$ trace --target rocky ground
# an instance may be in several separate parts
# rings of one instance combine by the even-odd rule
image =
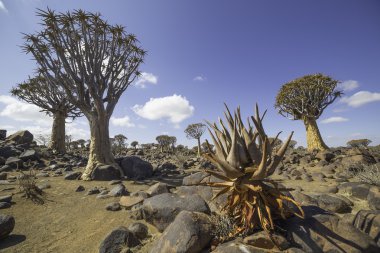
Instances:
[[[212,202],[213,190],[207,186],[193,186],[200,182],[218,180],[203,173],[203,168],[210,167],[209,163],[196,158],[161,153],[155,151],[130,150],[127,157],[117,158],[118,162],[127,178],[120,180],[118,172],[111,166],[102,166],[92,175],[96,181],[78,181],[86,161],[82,156],[68,155],[57,155],[48,150],[37,147],[33,142],[33,137],[27,132],[21,132],[0,142],[0,252],[7,252],[204,252],[277,252],[279,247],[284,252],[380,252],[380,187],[360,181],[355,174],[379,163],[380,154],[373,150],[337,148],[327,152],[308,153],[303,150],[290,150],[273,177],[287,187],[294,189],[291,194],[302,205],[306,216],[304,220],[297,217],[277,222],[278,232],[272,241],[264,231],[213,246],[213,235],[225,226],[215,219],[221,205],[225,199],[223,195]],[[26,199],[20,188],[20,174],[27,178],[32,167],[37,187],[43,191],[42,195]]]

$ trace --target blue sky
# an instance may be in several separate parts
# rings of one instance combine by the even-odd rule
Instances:
[[[301,145],[306,145],[305,132],[303,122],[289,120],[279,115],[274,108],[275,97],[282,84],[303,75],[321,72],[341,81],[345,92],[344,97],[328,107],[318,121],[321,133],[326,143],[331,146],[344,145],[350,139],[367,138],[380,145],[379,124],[380,96],[380,1],[323,0],[319,1],[290,0],[286,1],[212,0],[208,1],[196,0],[187,1],[165,0],[156,1],[138,0],[111,1],[64,0],[0,0],[0,127],[13,131],[26,128],[37,134],[50,132],[51,121],[34,107],[17,101],[8,96],[10,88],[33,74],[34,64],[29,55],[22,53],[19,47],[23,42],[21,33],[31,33],[39,30],[38,19],[35,15],[36,8],[50,8],[59,11],[75,10],[80,8],[93,12],[100,12],[110,23],[124,25],[128,32],[135,34],[148,54],[141,69],[145,74],[140,81],[127,89],[115,110],[110,127],[111,136],[122,132],[130,141],[137,140],[142,143],[154,142],[156,135],[167,134],[176,136],[179,142],[193,147],[195,141],[187,140],[183,131],[188,124],[206,120],[215,121],[224,112],[223,101],[233,109],[240,104],[244,117],[253,114],[253,106],[257,102],[262,110],[269,109],[264,124],[269,136],[283,130],[282,139],[293,130],[295,140]],[[84,118],[67,125],[68,133],[78,138],[86,138],[89,133],[86,120]]]

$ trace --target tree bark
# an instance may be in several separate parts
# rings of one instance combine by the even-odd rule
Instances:
[[[65,153],[66,149],[65,142],[65,121],[66,117],[65,113],[59,112],[57,112],[53,114],[53,124],[52,128],[51,141],[49,146],[50,148],[55,150],[60,153]]]
[[[93,115],[88,118],[90,126],[90,144],[89,159],[86,167],[82,177],[83,180],[91,180],[91,175],[95,168],[102,165],[111,165],[116,167],[120,169],[121,175],[123,175],[122,171],[119,166],[115,163],[114,157],[111,151],[111,146],[109,138],[109,118],[105,116],[97,116]]]
[[[197,138],[198,146],[198,151],[197,156],[200,157],[201,155],[201,147],[200,138]]]
[[[304,121],[307,136],[307,147],[308,151],[319,150],[325,150],[329,149],[327,145],[324,142],[322,138],[318,127],[315,119],[313,118],[305,118]]]

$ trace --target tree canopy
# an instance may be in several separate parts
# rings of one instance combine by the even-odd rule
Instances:
[[[199,139],[203,134],[206,129],[206,125],[202,123],[194,123],[196,124],[191,124],[187,126],[187,128],[183,131],[186,133],[186,137],[190,139]]]
[[[278,109],[279,113],[285,117],[291,118],[295,120],[304,119],[305,117],[309,118],[318,119],[328,105],[329,105],[342,95],[342,91],[336,89],[337,85],[339,82],[328,76],[318,73],[319,74],[308,75],[298,78],[283,85],[276,98],[275,107]]]

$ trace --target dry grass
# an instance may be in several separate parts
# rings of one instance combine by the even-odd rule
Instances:
[[[39,204],[44,204],[44,200],[42,199],[43,191],[36,186],[36,178],[35,174],[33,170],[29,170],[29,173],[19,172],[22,174],[18,177],[18,181],[20,192],[24,194],[25,198],[32,200],[34,203]]]
[[[354,179],[361,182],[367,183],[373,185],[380,186],[380,170],[377,164],[373,165],[367,166],[364,166],[360,169],[357,171],[353,172],[354,174]]]

